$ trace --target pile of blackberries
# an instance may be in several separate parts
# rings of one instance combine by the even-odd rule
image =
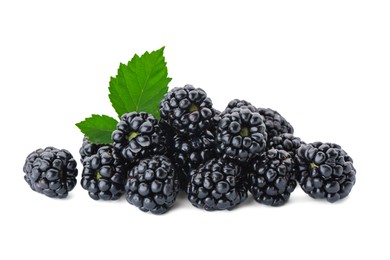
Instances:
[[[158,214],[164,213],[172,207],[180,190],[186,193],[189,201],[196,207],[210,211],[232,209],[247,199],[249,191],[257,202],[273,206],[280,206],[286,203],[298,183],[307,194],[314,198],[323,199],[334,202],[347,196],[355,183],[355,169],[351,158],[338,144],[317,142],[306,144],[293,134],[294,130],[290,123],[277,112],[267,108],[259,108],[244,100],[233,99],[221,113],[213,108],[212,101],[202,89],[187,85],[180,88],[174,88],[166,94],[160,104],[160,120],[145,112],[131,112],[123,115],[112,135],[112,145],[96,145],[84,138],[80,153],[83,166],[81,185],[93,199],[116,200],[124,194],[128,202],[142,210]],[[25,179],[33,190],[50,196],[63,198],[75,186],[77,173],[76,163],[68,151],[50,147],[35,151],[27,157],[24,168]]]

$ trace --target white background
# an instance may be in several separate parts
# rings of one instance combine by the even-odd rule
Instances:
[[[390,85],[390,10],[388,1],[107,1],[14,1],[0,1],[0,96],[1,130],[0,168],[1,174],[0,259],[166,259],[270,259],[355,259],[389,259],[388,242],[389,226],[389,115],[389,96],[384,92]],[[40,147],[52,146],[69,149],[78,161],[82,135],[74,124],[93,113],[115,115],[107,97],[110,76],[115,76],[119,63],[128,61],[134,54],[166,46],[165,53],[172,87],[191,83],[206,90],[217,109],[222,109],[233,98],[247,99],[256,105],[276,109],[294,125],[296,134],[307,142],[318,141],[339,143],[354,160],[357,171],[357,182],[349,198],[334,204],[312,200],[297,187],[288,204],[277,209],[258,204],[251,200],[231,212],[206,212],[192,207],[184,195],[180,196],[174,208],[162,217],[146,214],[122,200],[113,202],[93,201],[79,184],[66,200],[51,199],[32,191],[24,181],[22,169],[26,155]]]

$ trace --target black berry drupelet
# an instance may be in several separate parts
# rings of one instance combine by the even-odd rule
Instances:
[[[289,153],[283,150],[270,149],[254,164],[253,169],[248,176],[249,182],[249,189],[256,201],[263,204],[274,206],[280,206],[286,203],[297,184],[296,185],[295,175],[293,171],[293,161]]]
[[[185,191],[189,180],[191,171],[197,168],[200,164],[204,163],[210,159],[215,156],[215,139],[213,133],[209,131],[205,131],[199,135],[187,136],[180,135],[176,135],[173,140],[172,150],[173,154],[172,158],[178,171],[178,175],[180,186]]]
[[[329,143],[317,142],[303,145],[298,149],[296,157],[299,165],[298,181],[303,190],[310,196],[317,199],[325,199],[330,202],[334,202],[347,196],[355,183],[356,177],[356,171],[354,167],[352,158],[337,144]]]
[[[77,182],[76,178],[78,173],[77,164],[71,153],[64,149],[59,149],[52,147],[47,147],[44,149],[39,149],[29,154],[25,161],[23,169],[25,174],[24,179],[34,191],[44,194],[49,197],[65,198],[68,194],[75,186]]]
[[[161,155],[147,158],[140,160],[128,173],[125,188],[127,201],[141,210],[147,212],[149,211],[154,214],[162,214],[168,211],[173,205],[179,190],[179,184],[174,167],[168,157]]]
[[[237,165],[219,158],[213,158],[202,165],[192,173],[191,179],[187,191],[189,200],[195,207],[207,210],[207,211],[231,209],[233,208],[242,202],[247,198],[247,189],[245,183],[245,177],[241,171],[241,168]]]
[[[256,112],[253,112],[246,108],[235,108],[229,113],[222,115],[219,123],[216,135],[216,146],[218,154],[225,159],[228,159],[238,163],[246,163],[258,156],[265,151],[267,139],[266,127],[260,114]]]
[[[83,161],[85,158],[85,157],[90,156],[96,153],[99,148],[103,146],[104,145],[96,144],[95,144],[89,141],[87,137],[85,137],[84,136],[82,145],[79,150],[81,164]]]
[[[186,85],[183,87],[173,89],[166,94],[160,103],[160,110],[161,120],[174,128],[176,132],[184,135],[197,134],[202,131],[209,129],[212,124],[214,116],[214,111],[212,108],[212,102],[210,98],[208,98],[206,92],[199,88],[195,88],[191,85]]]
[[[161,130],[158,120],[152,115],[145,112],[131,112],[122,115],[120,122],[117,124],[117,128],[112,133],[113,144],[114,148],[120,157],[130,163],[134,162],[138,159],[142,158],[151,154],[163,154],[166,150],[166,140],[165,136]]]
[[[266,126],[268,136],[268,140],[271,141],[274,136],[277,136],[284,133],[289,133],[293,134],[294,130],[292,126],[285,118],[281,116],[278,112],[268,108],[258,108],[259,113],[263,116],[263,119]]]
[[[83,162],[83,168],[81,184],[83,188],[88,191],[90,197],[95,200],[114,200],[119,199],[124,192],[124,181],[127,168],[127,164],[120,160],[111,146],[103,146],[98,149],[96,153],[85,158]]]

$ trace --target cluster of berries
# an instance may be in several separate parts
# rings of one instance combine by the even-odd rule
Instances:
[[[145,112],[131,112],[123,115],[112,135],[112,145],[97,145],[84,138],[80,153],[83,166],[81,185],[88,192],[90,197],[96,200],[115,200],[124,195],[129,203],[136,206],[143,211],[159,214],[164,213],[172,207],[180,190],[186,192],[189,201],[195,206],[209,211],[231,209],[246,200],[249,191],[257,202],[273,206],[280,206],[286,203],[298,183],[307,194],[314,198],[323,199],[334,202],[347,196],[355,183],[356,172],[351,158],[338,144],[317,142],[306,144],[294,135],[294,130],[290,123],[276,111],[266,108],[259,108],[244,100],[233,99],[221,113],[213,108],[212,101],[202,89],[188,85],[170,90],[160,102],[160,120]],[[51,197],[66,197],[67,193],[75,187],[77,173],[76,162],[68,151],[50,147],[35,151],[27,157],[24,168],[25,179],[33,190],[43,193]]]

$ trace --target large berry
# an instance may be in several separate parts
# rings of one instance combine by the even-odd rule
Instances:
[[[268,140],[271,141],[274,136],[277,136],[284,133],[289,133],[293,134],[294,130],[291,124],[283,117],[276,111],[268,108],[258,108],[259,113],[263,116],[264,122],[266,126],[268,136]]]
[[[183,87],[173,89],[166,94],[160,103],[160,110],[161,120],[174,128],[178,133],[187,135],[192,134],[196,134],[202,131],[209,129],[212,125],[214,114],[212,107],[212,102],[210,98],[208,98],[206,92],[199,88],[195,88],[191,85],[186,85]]]
[[[154,214],[162,214],[169,210],[173,205],[179,190],[179,184],[174,167],[170,160],[165,156],[153,156],[139,161],[128,173],[125,187],[126,193],[126,198],[129,203],[136,206],[141,210],[147,212],[149,211]]]
[[[347,196],[355,183],[356,177],[356,171],[354,167],[352,158],[337,144],[329,143],[316,142],[300,146],[297,152],[297,158],[299,165],[299,174],[298,181],[303,190],[310,196],[317,199],[325,199],[330,202],[334,202]]]
[[[121,197],[124,192],[124,176],[126,172],[127,165],[118,158],[111,146],[103,146],[98,149],[96,153],[85,158],[83,162],[83,168],[81,184],[84,189],[88,191],[90,198],[97,200],[101,199],[104,200],[115,200]]]
[[[198,135],[191,136],[177,135],[174,137],[172,146],[173,158],[175,165],[178,171],[178,176],[180,183],[182,189],[186,190],[187,185],[189,180],[190,174],[192,170],[197,168],[200,164],[204,163],[210,159],[215,155],[215,139],[213,134],[209,131],[205,131],[205,132]]]
[[[279,206],[287,202],[291,194],[294,190],[296,186],[295,175],[293,171],[293,161],[289,153],[283,150],[270,149],[254,164],[252,172],[249,175],[249,181],[250,191],[257,202],[268,205],[275,206]]]
[[[229,113],[222,115],[217,130],[217,152],[224,158],[240,163],[246,163],[258,156],[265,151],[267,138],[266,127],[260,114],[256,112],[253,112],[246,108],[235,108]]]
[[[52,147],[47,147],[44,149],[39,149],[29,154],[26,159],[23,169],[25,174],[24,178],[31,188],[33,190],[37,192],[42,193],[49,197],[65,198],[68,194],[75,186],[77,182],[76,178],[78,173],[77,164],[71,153],[64,149],[59,149]]]
[[[80,158],[81,163],[83,163],[83,160],[87,157],[92,155],[96,153],[99,148],[103,146],[104,145],[95,144],[89,141],[87,137],[85,137],[84,136],[82,145],[79,150]]]
[[[242,202],[247,198],[247,189],[245,183],[245,177],[240,167],[232,163],[219,158],[213,158],[202,165],[192,173],[191,179],[187,191],[189,200],[195,207],[207,210],[209,211],[231,209],[233,208]]]
[[[145,112],[130,112],[122,115],[120,122],[117,125],[117,129],[112,133],[113,145],[119,156],[120,156],[125,160],[131,163],[150,154],[163,154],[166,150],[166,141],[165,136],[161,130],[157,119],[152,115]]]

